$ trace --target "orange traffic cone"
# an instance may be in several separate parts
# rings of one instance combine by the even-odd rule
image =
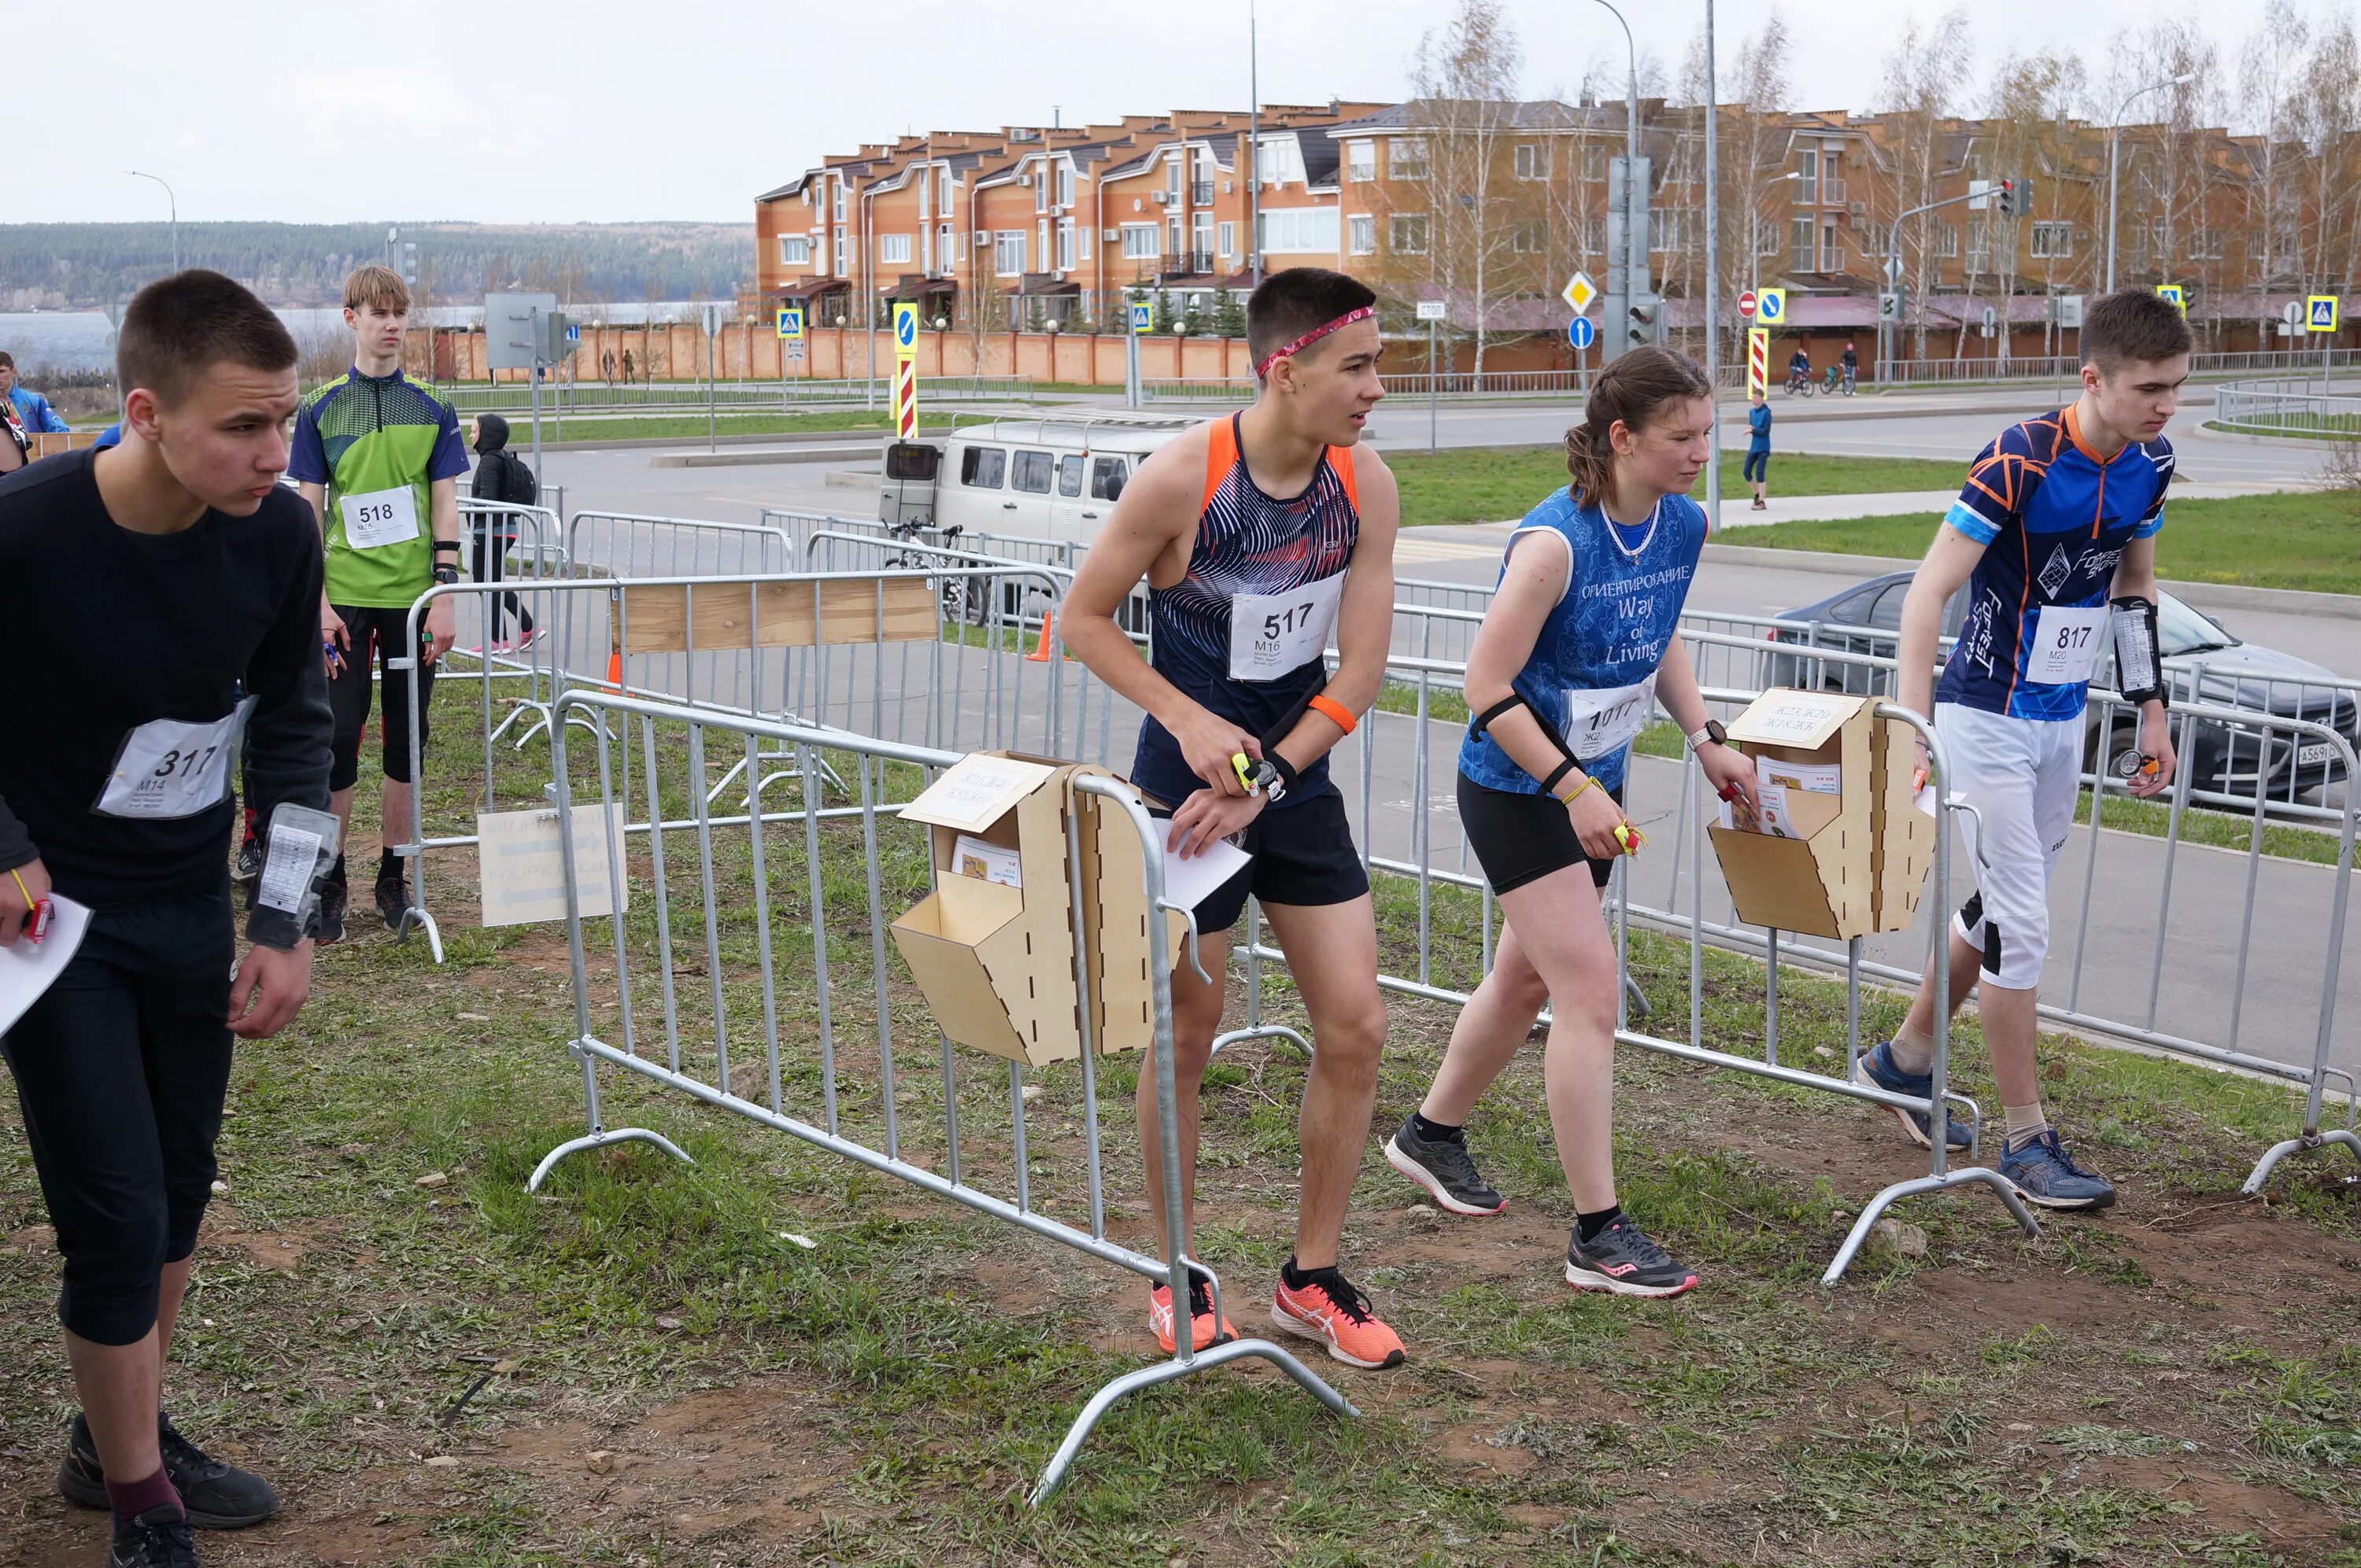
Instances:
[[[620,652],[610,652],[608,668],[607,685],[619,694],[623,691],[622,677],[622,658]]]
[[[1053,624],[1054,608],[1045,608],[1043,624],[1038,641],[1034,652],[1026,656],[1027,662],[1050,662],[1054,634]]]

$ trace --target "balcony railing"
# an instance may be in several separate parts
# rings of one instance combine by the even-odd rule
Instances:
[[[1189,187],[1189,204],[1193,207],[1211,206],[1213,197],[1213,185],[1212,181],[1193,181]]]

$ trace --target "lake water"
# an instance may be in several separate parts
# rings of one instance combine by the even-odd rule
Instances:
[[[66,371],[103,370],[111,366],[113,327],[103,312],[0,313],[0,347],[13,355],[21,370],[29,373],[46,365]],[[653,303],[577,305],[576,314],[585,321],[637,323],[652,313],[659,323],[670,315],[693,320],[698,306],[688,302],[660,302]],[[277,308],[301,344],[322,333],[343,330],[340,311],[329,308]],[[479,307],[434,307],[413,313],[413,323],[444,326],[480,326],[483,310]]]

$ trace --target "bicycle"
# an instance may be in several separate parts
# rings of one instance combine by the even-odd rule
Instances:
[[[1834,396],[1839,394],[1843,386],[1841,367],[1831,365],[1826,371],[1821,389],[1826,395]]]
[[[1842,391],[1847,398],[1854,395],[1857,378],[1857,371],[1855,367],[1843,367]]]
[[[1784,389],[1786,394],[1792,396],[1799,395],[1808,398],[1814,393],[1815,386],[1807,370],[1791,369]]]

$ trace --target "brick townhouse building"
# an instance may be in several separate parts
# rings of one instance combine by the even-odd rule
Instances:
[[[1221,299],[1250,286],[1257,208],[1262,269],[1318,262],[1360,272],[1406,317],[1411,300],[1445,298],[1455,332],[1482,350],[1564,341],[1560,288],[1572,270],[1605,269],[1608,163],[1626,144],[1623,104],[1417,102],[1267,106],[1248,170],[1249,116],[1240,110],[1175,111],[1104,125],[929,133],[831,157],[756,200],[758,303],[802,302],[821,325],[914,299],[932,322],[975,331],[1104,328],[1125,293],[1150,290],[1200,332],[1213,330]],[[1817,358],[1876,332],[1881,279],[1896,252],[1910,301],[1897,351],[1910,356],[2069,352],[2048,296],[2099,291],[2105,269],[2106,127],[1824,112],[1765,115],[1726,105],[1718,120],[1723,318],[1740,289],[1775,284],[1790,290],[1791,323]],[[2272,150],[2223,130],[2147,125],[2122,128],[2116,280],[2185,284],[2202,347],[2274,347],[2278,311],[2302,291],[2336,291],[2350,269],[2355,217],[2328,198],[2351,151]],[[1643,100],[1641,145],[1651,161],[1651,268],[1676,334],[1702,327],[1706,226],[1701,110]],[[2027,210],[2004,217],[1993,203],[1959,203],[1894,226],[1896,214],[2005,179],[2031,183]],[[1997,345],[1980,333],[1987,305],[2010,325]]]

